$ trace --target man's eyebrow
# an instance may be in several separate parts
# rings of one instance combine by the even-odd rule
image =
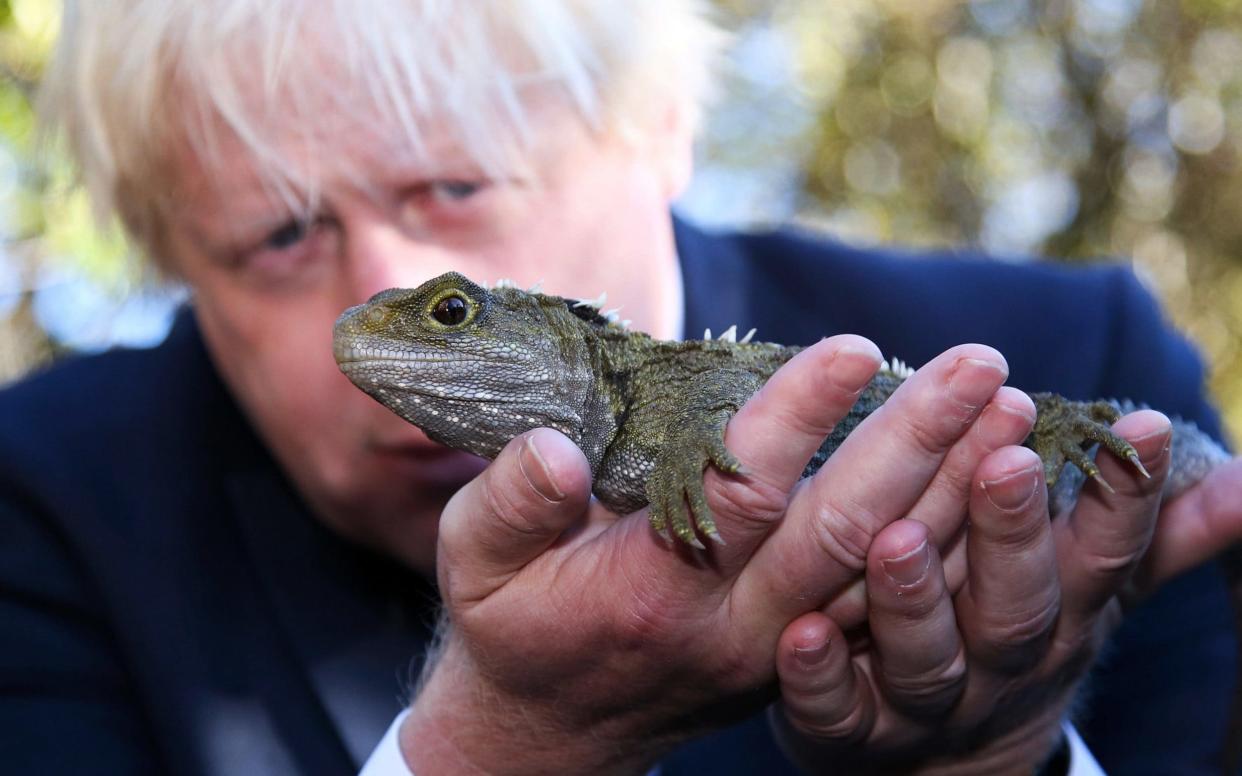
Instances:
[[[184,220],[183,224],[193,237],[215,247],[234,247],[238,244],[261,240],[273,231],[303,217],[307,220],[311,217],[309,213],[299,214],[290,209],[272,204],[264,208],[243,208],[226,205],[221,208],[213,208],[208,216]]]

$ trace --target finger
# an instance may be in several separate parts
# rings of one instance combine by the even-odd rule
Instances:
[[[511,440],[497,458],[477,477],[455,494],[445,509],[440,520],[438,569],[442,594],[461,607],[484,599],[550,546],[564,530],[583,517],[590,495],[591,471],[581,451],[565,436],[549,429],[536,429]]]
[[[1162,507],[1148,555],[1144,559],[1135,578],[1136,591],[1141,595],[1151,592],[1168,580],[1196,566],[1242,540],[1242,459],[1236,458],[1210,472],[1204,480]]]
[[[794,731],[823,743],[848,743],[864,739],[874,724],[876,709],[869,683],[852,661],[847,641],[836,624],[820,613],[809,613],[795,620],[783,632],[778,643],[776,664],[785,721]]]
[[[877,535],[868,559],[867,578],[870,629],[876,655],[875,680],[893,707],[912,716],[924,717],[942,714],[956,702],[965,687],[966,663],[953,606],[945,585],[939,558],[926,527],[914,521],[902,520],[887,527]]]
[[[1035,420],[1035,406],[1026,393],[1003,385],[984,408],[970,430],[953,445],[932,481],[906,517],[928,526],[941,557],[947,585],[952,595],[965,584],[966,568],[964,521],[970,499],[971,485],[977,467],[988,454],[1006,445],[1018,444],[1028,436]],[[848,602],[855,602],[863,597],[848,591],[824,609],[826,613],[838,622],[851,626],[860,621],[861,610],[848,608]],[[862,579],[850,586],[862,588]]]
[[[1111,598],[1121,592],[1147,548],[1154,530],[1162,485],[1168,470],[1171,428],[1168,419],[1158,412],[1146,410],[1126,415],[1112,429],[1133,444],[1150,478],[1144,477],[1131,465],[1105,453],[1097,456],[1097,464],[1104,479],[1112,485],[1114,492],[1110,493],[1095,482],[1087,482],[1068,521],[1054,523],[1063,596],[1063,620],[1071,627],[1082,627],[1094,619]]]
[[[950,450],[931,483],[906,517],[927,525],[932,533],[933,541],[940,552],[949,590],[954,593],[964,585],[966,574],[965,547],[961,540],[965,535],[963,522],[971,496],[971,486],[978,466],[987,455],[1003,446],[1017,444],[1028,436],[1035,420],[1035,406],[1028,396],[1019,390],[1002,386],[985,407],[972,427]],[[865,619],[865,582],[860,578],[831,600],[823,610],[830,618],[846,627],[854,627]]]
[[[960,626],[973,665],[976,661],[1009,674],[1019,673],[1038,663],[1044,656],[1048,640],[1059,613],[1060,594],[1055,547],[1048,515],[1042,463],[1037,453],[1022,447],[1005,447],[983,460],[976,474],[971,498],[970,525],[967,535],[968,583],[955,601]]]
[[[783,622],[827,602],[854,580],[865,567],[868,550],[877,531],[910,511],[939,469],[951,447],[961,438],[1006,378],[1007,367],[1000,353],[981,345],[965,345],[946,351],[905,381],[888,400],[857,427],[814,477],[795,492],[784,521],[760,548],[739,582],[738,594],[759,598],[749,602],[768,609]]]
[[[709,468],[704,487],[726,547],[716,548],[718,556],[748,556],[756,541],[770,530],[773,522],[784,512],[790,487],[800,478],[808,461],[837,423],[848,412],[883,360],[877,347],[865,339],[848,334],[823,340],[798,354],[779,369],[727,424],[724,444],[742,464],[746,477],[727,476]]]
[[[977,470],[986,456],[1005,446],[1020,444],[1029,434],[1035,422],[1036,412],[1034,404],[1025,393],[1016,389],[1002,386],[983,409],[975,423],[951,448],[931,482],[905,517],[924,523],[931,529],[936,546],[943,550],[945,544],[961,526],[970,503]]]

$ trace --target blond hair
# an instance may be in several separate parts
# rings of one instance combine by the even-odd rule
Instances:
[[[433,117],[453,133],[465,152],[487,170],[514,163],[530,140],[529,93],[536,90],[562,98],[592,130],[628,132],[644,119],[644,109],[664,99],[677,100],[692,125],[710,88],[712,64],[723,38],[708,20],[705,0],[138,0],[66,0],[61,36],[43,84],[42,109],[47,125],[64,138],[99,214],[118,217],[132,237],[154,254],[160,252],[160,228],[169,205],[179,143],[210,165],[220,126],[240,141],[262,177],[286,199],[306,206],[316,184],[285,153],[281,135],[293,132],[321,158],[332,157],[334,148],[313,146],[323,123],[352,119],[401,131],[400,141],[417,154],[422,150],[424,123]]]

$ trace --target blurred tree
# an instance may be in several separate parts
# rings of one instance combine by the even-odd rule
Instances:
[[[792,88],[811,119],[792,140],[784,130],[778,144],[801,149],[793,217],[828,228],[851,240],[979,248],[1008,261],[1038,255],[1071,261],[1128,258],[1165,302],[1177,324],[1198,342],[1212,368],[1211,385],[1236,439],[1242,439],[1242,10],[1239,0],[1186,0],[1156,3],[1137,0],[918,0],[717,0],[724,12],[742,31],[758,16],[792,46]],[[733,159],[731,150],[709,146],[707,161]]]
[[[34,250],[41,233],[38,208],[32,206],[31,193],[38,185],[29,162],[33,157],[31,100],[37,78],[37,69],[31,64],[38,59],[31,56],[32,41],[19,27],[13,5],[9,0],[0,0],[0,261],[5,264],[4,278],[9,281],[0,290],[0,311],[5,319],[0,324],[0,382],[17,376],[31,366],[50,358],[50,341],[34,321],[29,283]]]
[[[67,348],[46,320],[62,313],[58,306],[45,303],[63,289],[67,270],[91,278],[92,283],[117,297],[133,286],[138,271],[116,230],[100,229],[93,219],[84,193],[74,185],[72,169],[54,149],[39,142],[33,106],[39,77],[49,54],[59,22],[60,3],[56,0],[0,0],[0,383],[15,378]]]

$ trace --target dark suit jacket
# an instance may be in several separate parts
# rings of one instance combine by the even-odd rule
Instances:
[[[427,639],[435,591],[417,576],[334,535],[313,519],[242,417],[211,367],[193,320],[183,313],[161,347],[71,360],[0,395],[0,771],[18,773],[347,774],[358,768],[398,710]],[[1013,385],[1032,390],[1053,389],[1074,397],[1127,396],[1219,429],[1201,395],[1201,369],[1189,347],[1162,324],[1156,305],[1125,269],[1072,270],[864,252],[787,232],[752,235],[711,235],[677,224],[685,277],[687,332],[757,326],[763,339],[806,344],[826,334],[850,331],[872,337],[884,351],[917,365],[959,341],[981,341],[996,346],[1010,358]],[[1130,618],[1098,676],[1083,728],[1099,757],[1118,772],[1190,773],[1216,750],[1233,679],[1233,640],[1221,576],[1211,567],[1189,574]],[[777,773],[785,770],[760,718],[690,745],[667,760],[665,773]]]

